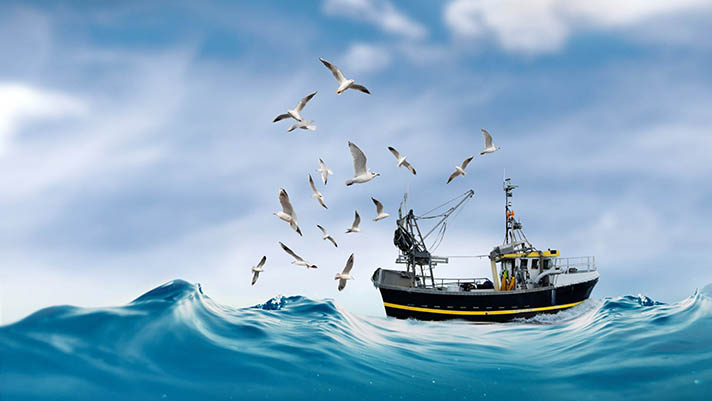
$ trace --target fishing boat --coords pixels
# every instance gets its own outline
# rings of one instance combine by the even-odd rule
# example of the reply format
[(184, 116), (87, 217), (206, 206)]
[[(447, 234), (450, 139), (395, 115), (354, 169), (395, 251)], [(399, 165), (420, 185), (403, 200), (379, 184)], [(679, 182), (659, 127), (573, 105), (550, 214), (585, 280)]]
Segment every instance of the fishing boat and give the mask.
[[(504, 322), (517, 318), (527, 318), (542, 313), (553, 313), (573, 307), (588, 299), (599, 278), (594, 256), (574, 257), (562, 257), (558, 249), (539, 249), (534, 247), (523, 232), (521, 221), (516, 218), (512, 204), (513, 192), (518, 186), (513, 185), (509, 177), (502, 182), (505, 195), (505, 235), (503, 243), (494, 247), (488, 255), (472, 255), (489, 259), (492, 277), (472, 278), (436, 278), (434, 272), (437, 266), (448, 263), (449, 257), (433, 256), (426, 246), (425, 240), (435, 233), (435, 238), (431, 249), (435, 249), (444, 236), (447, 219), (475, 195), (473, 190), (469, 191), (445, 204), (454, 204), (442, 214), (415, 216), (412, 209), (407, 209), (407, 193), (401, 205), (393, 243), (400, 251), (395, 263), (405, 265), (405, 270), (391, 270), (379, 268), (372, 274), (372, 283), (379, 289), (387, 316), (404, 319), (433, 320), (460, 319), (475, 321)], [(418, 223), (430, 219), (440, 219), (424, 236)]]

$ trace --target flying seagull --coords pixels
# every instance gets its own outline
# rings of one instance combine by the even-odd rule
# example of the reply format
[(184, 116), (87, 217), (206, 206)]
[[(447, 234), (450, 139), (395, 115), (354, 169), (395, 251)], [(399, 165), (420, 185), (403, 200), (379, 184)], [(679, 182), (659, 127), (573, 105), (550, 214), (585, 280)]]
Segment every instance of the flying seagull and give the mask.
[(290, 132), (298, 128), (306, 130), (310, 130), (312, 131), (316, 130), (317, 126), (313, 124), (314, 120), (308, 120), (304, 121), (298, 122), (290, 126), (287, 131)]
[(374, 221), (378, 221), (386, 218), (390, 216), (387, 212), (386, 214), (383, 209), (384, 209), (383, 204), (379, 201), (372, 197), (373, 198), (371, 198), (376, 207), (377, 211), (377, 216), (372, 220)]
[(328, 180), (328, 175), (333, 175), (333, 172), (329, 169), (327, 167), (321, 158), (319, 160), (320, 168), (315, 170), (316, 172), (320, 172), (321, 174), (322, 180), (324, 185), (326, 185)]
[(481, 131), (484, 137), (484, 145), (485, 149), (481, 152), (480, 151), (480, 155), (483, 155), (487, 153), (492, 153), (496, 151), (496, 150), (501, 148), (493, 145), (492, 141), (492, 137), (487, 130), (483, 129), (481, 129)]
[(334, 280), (339, 280), (338, 289), (341, 292), (345, 287), (348, 280), (352, 280), (356, 277), (351, 276), (350, 272), (352, 269), (354, 261), (354, 254), (352, 253), (347, 261), (342, 273), (337, 273)]
[(345, 184), (349, 186), (355, 183), (365, 183), (380, 175), (379, 173), (371, 172), (366, 166), (367, 159), (364, 153), (356, 145), (349, 141), (348, 144), (353, 158), (354, 178), (346, 181)]
[(351, 228), (347, 229), (346, 233), (356, 232), (360, 232), (359, 226), (360, 222), (360, 217), (357, 210), (356, 212), (355, 210), (355, 215), (353, 223)]
[(340, 94), (348, 89), (352, 89), (364, 92), (365, 93), (370, 94), (369, 90), (365, 87), (361, 85), (355, 83), (354, 79), (346, 79), (338, 67), (335, 66), (322, 58), (318, 59), (330, 70), (335, 78), (338, 82), (339, 86), (336, 90), (336, 94)]
[(471, 161), (474, 158), (471, 156), (463, 161), (461, 165), (462, 166), (455, 166), (456, 171), (452, 173), (449, 177), (447, 181), (448, 185), (453, 179), (459, 175), (466, 175), (465, 170), (467, 166)]
[(288, 222), (293, 229), (302, 237), (302, 234), (300, 229), (297, 224), (297, 217), (290, 202), (287, 192), (282, 188), (279, 193), (279, 200), (283, 210), (278, 212), (272, 213), (277, 216), (284, 221)]
[(322, 231), (323, 235), (322, 239), (331, 241), (331, 242), (335, 247), (339, 247), (338, 246), (333, 237), (329, 235), (325, 229), (325, 228), (320, 225), (317, 225), (318, 228)]
[(316, 91), (301, 99), (297, 104), (294, 109), (288, 109), (287, 113), (278, 115), (273, 121), (274, 122), (289, 118), (291, 117), (300, 122), (304, 120), (303, 119), (300, 114), (303, 109), (309, 100), (313, 98), (317, 92)]
[(318, 202), (324, 209), (328, 209), (323, 200), (323, 195), (318, 191), (310, 174), (309, 175), (309, 183), (313, 192), (312, 197), (314, 197)]
[(406, 156), (402, 156), (395, 148), (389, 146), (388, 148), (390, 152), (394, 155), (397, 160), (397, 167), (401, 167), (402, 166), (408, 169), (414, 175), (416, 175), (416, 171), (409, 162), (406, 161)]
[(294, 253), (291, 249), (281, 242), (279, 242), (280, 245), (285, 252), (292, 256), (292, 257), (296, 260), (290, 263), (300, 266), (305, 266), (307, 269), (312, 268), (317, 268), (317, 266), (308, 262), (304, 260), (299, 256)]
[(266, 256), (263, 256), (259, 263), (256, 266), (252, 267), (251, 271), (253, 272), (252, 284), (253, 286), (256, 282), (258, 278), (260, 273), (264, 271), (263, 268), (264, 263), (265, 264), (266, 260)]

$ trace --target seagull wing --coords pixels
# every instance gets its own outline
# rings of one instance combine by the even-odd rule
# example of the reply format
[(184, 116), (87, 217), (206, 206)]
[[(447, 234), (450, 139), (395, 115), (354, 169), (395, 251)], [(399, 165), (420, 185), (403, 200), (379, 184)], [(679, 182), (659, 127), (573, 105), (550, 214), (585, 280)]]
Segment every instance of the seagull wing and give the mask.
[(454, 171), (449, 177), (446, 183), (447, 184), (449, 184), (453, 179), (459, 175), (459, 173), (458, 171)]
[(353, 267), (354, 259), (354, 254), (352, 253), (347, 261), (342, 273), (343, 274), (349, 274)]
[(410, 163), (406, 161), (405, 160), (402, 164), (402, 166), (406, 167), (413, 175), (416, 175), (416, 171)]
[(284, 119), (291, 118), (291, 115), (290, 115), (286, 113), (285, 114), (281, 114), (276, 117), (273, 121), (274, 122), (276, 122)]
[(263, 256), (262, 258), (256, 267), (257, 268), (261, 268), (265, 263), (267, 258), (265, 257), (267, 256)]
[(317, 200), (320, 205), (325, 209), (329, 209), (328, 208), (325, 204), (322, 197), (318, 197)]
[(349, 147), (352, 155), (354, 168), (354, 176), (366, 175), (367, 169), (366, 165), (367, 159), (365, 155), (356, 145), (349, 141)]
[(258, 271), (254, 271), (252, 280), (251, 284), (254, 285), (256, 282), (259, 276), (260, 272)]
[(461, 166), (462, 169), (464, 170), (466, 168), (473, 158), (472, 156), (464, 160)]
[(320, 229), (324, 236), (328, 236), (328, 234), (324, 227), (321, 227), (323, 226), (317, 224), (317, 227)]
[(338, 290), (341, 291), (345, 288), (347, 282), (348, 281), (344, 279), (340, 279), (339, 282), (338, 286)]
[(296, 220), (296, 215), (291, 204), (287, 193), (285, 189), (281, 189), (279, 195), (279, 200), (283, 210), (283, 212), (291, 216), (293, 220)]
[(291, 132), (297, 128), (300, 128), (300, 123), (296, 123), (292, 125), (288, 128), (287, 132)]
[(342, 73), (338, 68), (322, 58), (318, 59), (330, 70), (335, 78), (340, 84), (344, 81), (346, 80), (346, 79)]
[(383, 204), (379, 201), (372, 197), (373, 198), (371, 198), (377, 209), (377, 214), (380, 215), (383, 211)]
[(389, 146), (388, 149), (395, 157), (395, 158), (399, 160), (400, 159), (400, 155), (398, 151), (394, 148)]
[(303, 259), (297, 255), (289, 248), (285, 245), (283, 243), (279, 242), (279, 243), (283, 250), (294, 258), (299, 261), (303, 261)]
[(331, 241), (331, 242), (335, 247), (339, 247), (338, 246), (334, 239), (332, 238), (334, 237), (329, 236), (328, 235), (327, 240)]
[(310, 174), (309, 175), (309, 183), (314, 194), (319, 195), (319, 193)]
[(312, 131), (316, 130), (317, 126), (311, 124), (315, 121), (313, 120), (303, 121), (301, 128), (307, 130), (312, 130)]
[(330, 171), (326, 166), (322, 159), (320, 157), (319, 161), (320, 167), (317, 171), (321, 172), (322, 182), (323, 180), (324, 185), (326, 185), (328, 180), (328, 175)]
[(306, 96), (300, 100), (297, 104), (295, 108), (297, 112), (301, 112), (305, 106), (307, 102), (313, 98), (317, 92), (318, 91), (314, 91), (314, 92)]
[(360, 218), (360, 214), (359, 216), (358, 211), (355, 211), (355, 216), (354, 221), (352, 225), (352, 228), (358, 228), (359, 225), (361, 220)]
[(367, 94), (371, 94), (369, 90), (365, 87), (359, 84), (354, 84), (350, 86), (349, 89), (352, 89), (357, 90), (363, 92)]
[(487, 130), (483, 129), (481, 129), (481, 131), (484, 137), (484, 144), (485, 148), (488, 148), (492, 146), (492, 137)]

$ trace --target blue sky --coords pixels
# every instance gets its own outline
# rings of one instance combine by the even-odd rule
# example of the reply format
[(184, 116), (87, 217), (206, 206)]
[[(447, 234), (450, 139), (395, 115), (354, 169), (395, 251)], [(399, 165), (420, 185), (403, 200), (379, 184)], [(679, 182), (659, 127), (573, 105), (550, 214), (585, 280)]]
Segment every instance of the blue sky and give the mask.
[[(703, 1), (529, 1), (423, 1), (329, 0), (321, 2), (101, 3), (4, 2), (0, 7), (0, 270), (1, 323), (9, 323), (41, 307), (58, 304), (93, 306), (121, 304), (166, 281), (179, 277), (199, 284), (218, 302), (241, 306), (261, 302), (280, 293), (332, 299), (348, 310), (381, 316), (380, 296), (368, 280), (375, 267), (394, 267), (393, 218), (373, 224), (371, 195), (381, 200), (392, 215), (407, 188), (413, 208), (424, 211), (473, 187), (477, 196), (450, 225), (439, 255), (484, 254), (501, 241), (503, 220), (501, 182), (504, 168), (519, 186), (514, 204), (529, 237), (539, 248), (559, 248), (564, 256), (596, 255), (601, 276), (594, 297), (642, 293), (664, 302), (682, 298), (712, 281), (704, 252), (710, 239), (712, 89), (712, 8)], [(270, 123), (275, 116), (315, 89), (319, 92), (303, 113), (319, 126), (315, 133), (286, 133), (288, 123)], [(344, 187), (352, 170), (347, 141), (358, 143), (381, 177), (363, 186)], [(491, 131), (501, 151), (473, 160), (467, 176), (445, 186), (453, 166), (482, 148), (481, 126)], [(321, 156), (336, 173), (323, 191), (329, 210), (324, 212), (311, 197), (306, 175), (314, 171)], [(336, 83), (317, 58), (330, 60), (373, 91), (371, 97), (357, 92), (335, 95)], [(273, 215), (280, 187), (290, 192), (305, 236), (300, 238)], [(487, 276), (487, 261), (460, 260), (442, 267), (439, 276)], [(356, 279), (340, 294), (332, 277), (354, 251)], [(321, 268), (305, 272), (291, 265), (276, 242), (281, 240)], [(399, 148), (419, 171), (416, 178), (397, 168), (387, 146)], [(249, 268), (264, 254), (269, 258), (262, 278), (251, 288)], [(363, 233), (343, 236), (355, 208), (364, 216)], [(341, 244), (337, 250), (321, 240), (315, 224), (323, 224)]]

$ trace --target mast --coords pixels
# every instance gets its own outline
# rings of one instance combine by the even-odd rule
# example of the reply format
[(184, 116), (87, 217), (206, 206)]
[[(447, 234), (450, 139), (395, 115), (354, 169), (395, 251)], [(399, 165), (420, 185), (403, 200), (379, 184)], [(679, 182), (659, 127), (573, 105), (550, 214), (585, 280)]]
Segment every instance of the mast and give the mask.
[(513, 190), (519, 187), (511, 183), (511, 178), (505, 178), (503, 184), (503, 189), (505, 193), (505, 236), (503, 244), (506, 245), (510, 244), (521, 243), (526, 248), (534, 249), (533, 247), (526, 237), (522, 229), (522, 225), (520, 221), (516, 220), (514, 211), (512, 207), (512, 203), (510, 199), (513, 197)]
[(514, 212), (511, 208), (512, 204), (510, 200), (513, 196), (512, 191), (518, 187), (518, 186), (511, 184), (511, 178), (505, 178), (503, 184), (503, 189), (505, 193), (505, 233), (504, 244), (508, 244), (514, 241), (513, 237), (514, 223)]

